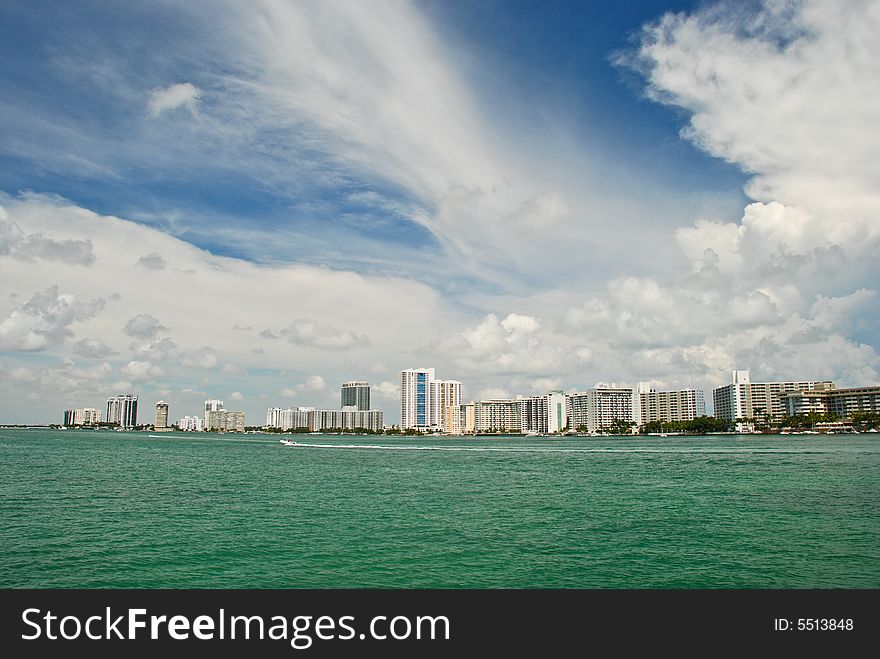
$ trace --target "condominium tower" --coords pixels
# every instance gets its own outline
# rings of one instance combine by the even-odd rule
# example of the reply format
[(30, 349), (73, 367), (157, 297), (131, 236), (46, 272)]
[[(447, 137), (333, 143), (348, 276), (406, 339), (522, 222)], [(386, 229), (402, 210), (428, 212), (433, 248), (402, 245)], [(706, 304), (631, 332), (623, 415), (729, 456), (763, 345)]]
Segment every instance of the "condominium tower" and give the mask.
[(401, 429), (413, 428), (424, 431), (439, 431), (451, 433), (461, 433), (461, 382), (453, 380), (436, 380), (434, 368), (422, 368), (418, 369), (404, 369), (401, 373)]
[(360, 411), (366, 411), (371, 409), (370, 404), (370, 387), (369, 382), (363, 381), (350, 381), (342, 384), (341, 389), (341, 408), (353, 408)]
[(706, 414), (704, 391), (694, 389), (687, 389), (668, 391), (658, 391), (645, 382), (640, 382), (633, 398), (633, 421), (638, 425), (656, 421), (666, 422), (681, 421), (689, 421)]
[(169, 405), (163, 401), (156, 402), (156, 404), (154, 429), (161, 430), (168, 428), (168, 423)]
[(116, 424), (121, 428), (134, 428), (137, 424), (137, 419), (138, 397), (131, 394), (110, 396), (107, 401), (106, 416), (107, 423)]
[(592, 433), (611, 426), (618, 421), (628, 423), (633, 423), (633, 392), (632, 388), (598, 387), (590, 390), (569, 395), (571, 406), (571, 425), (574, 429), (583, 428)]

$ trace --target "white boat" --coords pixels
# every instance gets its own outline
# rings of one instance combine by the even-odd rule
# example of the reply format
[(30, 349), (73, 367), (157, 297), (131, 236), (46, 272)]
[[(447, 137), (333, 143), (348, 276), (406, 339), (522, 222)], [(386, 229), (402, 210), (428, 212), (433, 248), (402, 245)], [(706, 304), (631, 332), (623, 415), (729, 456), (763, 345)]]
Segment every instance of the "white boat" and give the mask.
[(289, 439), (282, 439), (281, 438), (280, 443), (285, 446), (296, 446), (299, 444)]

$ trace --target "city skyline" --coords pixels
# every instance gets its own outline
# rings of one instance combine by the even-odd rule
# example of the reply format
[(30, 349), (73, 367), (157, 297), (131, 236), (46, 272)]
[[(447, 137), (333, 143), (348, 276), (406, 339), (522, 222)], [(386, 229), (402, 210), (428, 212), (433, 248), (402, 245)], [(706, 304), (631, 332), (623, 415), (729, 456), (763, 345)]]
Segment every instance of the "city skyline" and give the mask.
[(46, 422), (44, 410), (98, 408), (110, 395), (135, 391), (151, 417), (155, 401), (169, 401), (172, 419), (202, 414), (204, 400), (215, 398), (257, 420), (274, 404), (334, 409), (340, 402), (335, 382), (370, 380), (372, 404), (397, 424), (401, 368), (422, 363), (461, 383), (463, 402), (649, 381), (660, 389), (713, 391), (737, 368), (750, 368), (755, 381), (833, 380), (839, 387), (880, 385), (880, 239), (876, 115), (878, 6), (817, 0), (794, 4), (646, 0), (620, 7), (591, 4), (382, 2), (352, 3), (217, 2), (210, 9), (137, 2), (114, 8), (49, 1), (38, 5), (14, 1), (0, 6), (0, 38), (8, 51), (0, 75), (4, 116), (0, 140), (0, 421), (11, 423)]
[[(706, 405), (706, 392), (698, 389), (658, 390), (651, 382), (641, 381), (634, 386), (598, 384), (591, 389), (552, 390), (542, 396), (517, 394), (506, 398), (472, 399), (462, 396), (462, 382), (436, 379), (436, 369), (423, 367), (401, 370), (400, 421), (386, 423), (385, 411), (369, 405), (371, 384), (366, 380), (341, 382), (339, 407), (322, 408), (306, 404), (268, 407), (264, 424), (246, 424), (244, 411), (226, 410), (222, 399), (204, 400), (204, 417), (180, 416), (176, 426), (187, 431), (259, 428), (324, 430), (369, 428), (372, 432), (386, 427), (455, 435), (504, 429), (513, 432), (548, 434), (576, 430), (594, 433), (613, 428), (622, 431), (658, 422), (685, 422), (708, 416), (737, 423), (737, 430), (748, 430), (740, 421), (750, 419), (761, 422), (810, 413), (830, 413), (846, 418), (853, 412), (876, 413), (880, 406), (880, 386), (837, 387), (833, 381), (752, 381), (750, 370), (732, 370), (728, 384), (712, 389), (714, 409)], [(108, 397), (105, 418), (95, 408), (70, 408), (63, 410), (64, 426), (89, 426), (110, 422), (127, 429), (149, 425), (136, 423), (138, 395), (128, 394)], [(170, 429), (169, 404), (162, 399), (155, 404), (156, 429)], [(123, 400), (134, 412), (122, 412)]]

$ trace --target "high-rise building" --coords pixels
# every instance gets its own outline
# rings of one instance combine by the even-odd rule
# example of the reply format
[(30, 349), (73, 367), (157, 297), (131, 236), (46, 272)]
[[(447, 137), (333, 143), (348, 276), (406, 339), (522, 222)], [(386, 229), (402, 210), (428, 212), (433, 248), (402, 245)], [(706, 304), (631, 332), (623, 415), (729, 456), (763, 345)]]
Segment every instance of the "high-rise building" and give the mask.
[(225, 409), (223, 400), (214, 399), (205, 401), (204, 408), (205, 416), (204, 414), (205, 427), (209, 428), (208, 418), (209, 412), (216, 411), (220, 411)]
[(182, 431), (204, 431), (204, 420), (200, 417), (196, 416), (194, 417), (186, 416), (178, 421), (178, 428)]
[(156, 402), (156, 404), (154, 429), (158, 431), (164, 430), (169, 428), (168, 423), (169, 405), (163, 401)]
[(98, 410), (94, 408), (77, 408), (73, 409), (65, 410), (64, 415), (64, 426), (70, 427), (79, 426), (92, 426), (100, 423), (100, 414)]
[[(793, 392), (834, 389), (834, 384), (830, 381), (800, 381), (751, 383), (750, 372), (733, 370), (731, 383), (713, 390), (714, 414), (716, 418), (731, 420), (768, 417), (772, 419), (782, 418), (786, 413), (786, 407), (782, 395), (786, 393)], [(743, 424), (739, 422), (737, 430), (744, 430)]]
[[(427, 430), (437, 426), (437, 414), (432, 404), (436, 391), (432, 384), (435, 380), (435, 370), (431, 368), (422, 368), (420, 369), (404, 369), (401, 373), (401, 429), (415, 428), (421, 430)], [(434, 388), (434, 396), (431, 395)]]
[(571, 406), (571, 419), (570, 423), (573, 428), (585, 428), (592, 433), (612, 427), (617, 421), (629, 424), (633, 423), (633, 392), (632, 388), (599, 387), (586, 391), (569, 395)]
[(474, 434), (476, 431), (476, 409), (477, 403), (473, 401), (462, 405), (460, 415), (462, 428), (461, 429), (462, 433), (467, 434)]
[(521, 418), (521, 432), (545, 434), (564, 431), (568, 426), (568, 403), (566, 395), (561, 391), (556, 390), (545, 395), (519, 398)]
[(689, 421), (706, 414), (704, 392), (696, 389), (687, 389), (668, 391), (658, 391), (645, 382), (640, 382), (633, 397), (633, 421), (640, 426), (650, 422), (659, 421), (663, 422), (682, 421)]
[(462, 383), (454, 380), (440, 380), (432, 384), (436, 387), (436, 398), (438, 405), (439, 424), (441, 432), (452, 434), (458, 434), (462, 433), (461, 414), (461, 391)]
[(341, 408), (351, 408), (362, 411), (370, 410), (370, 387), (369, 382), (363, 381), (351, 381), (342, 384), (341, 389)]
[(364, 429), (378, 432), (384, 428), (384, 412), (377, 410), (358, 410), (354, 409), (332, 410), (320, 410), (313, 407), (299, 407), (290, 409), (268, 408), (266, 427), (284, 430), (297, 429), (306, 429), (311, 432), (319, 432), (324, 430), (337, 429), (349, 430)]
[(509, 399), (489, 399), (467, 404), (474, 406), (474, 432), (503, 432), (518, 433), (522, 431), (522, 399), (515, 400)]
[(137, 417), (138, 397), (131, 394), (110, 396), (107, 401), (107, 411), (106, 418), (108, 423), (116, 424), (121, 428), (131, 429), (137, 425)]
[(413, 428), (424, 431), (439, 431), (451, 433), (461, 433), (461, 382), (453, 380), (436, 380), (434, 368), (404, 369), (401, 373), (401, 429)]
[(214, 430), (228, 432), (244, 432), (245, 428), (245, 415), (243, 411), (229, 411), (221, 408), (217, 410), (208, 410), (207, 417), (205, 426), (206, 430)]

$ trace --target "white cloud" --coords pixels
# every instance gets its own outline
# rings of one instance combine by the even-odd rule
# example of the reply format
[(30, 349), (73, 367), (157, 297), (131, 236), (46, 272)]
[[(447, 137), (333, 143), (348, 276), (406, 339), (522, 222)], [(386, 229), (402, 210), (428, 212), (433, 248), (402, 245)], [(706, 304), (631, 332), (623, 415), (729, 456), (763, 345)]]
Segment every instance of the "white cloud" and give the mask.
[(383, 381), (379, 383), (371, 385), (371, 398), (376, 397), (383, 400), (392, 401), (400, 401), (400, 384), (387, 381)]
[(303, 385), (304, 390), (315, 392), (324, 390), (326, 388), (326, 384), (324, 378), (319, 375), (314, 375), (307, 378)]
[(702, 245), (718, 252), (722, 265), (732, 262), (726, 255), (731, 252), (754, 263), (777, 251), (802, 254), (836, 243), (856, 257), (877, 246), (880, 230), (876, 218), (880, 212), (880, 171), (875, 162), (880, 139), (873, 116), (880, 110), (880, 77), (876, 65), (878, 50), (876, 34), (880, 26), (880, 9), (876, 4), (852, 0), (842, 1), (808, 0), (801, 3), (764, 2), (747, 11), (737, 4), (723, 3), (692, 14), (668, 14), (644, 31), (638, 62), (648, 78), (648, 94), (662, 102), (681, 106), (692, 113), (684, 135), (709, 153), (738, 164), (753, 174), (746, 190), (757, 202), (748, 206), (739, 225), (723, 225), (698, 223), (695, 230), (678, 231), (679, 242), (694, 261), (703, 256), (695, 231), (703, 235)]
[(76, 296), (70, 293), (59, 293), (58, 285), (51, 285), (43, 293), (37, 293), (10, 313), (0, 324), (0, 349), (11, 350), (37, 351), (63, 342), (74, 334), (70, 327), (73, 323), (89, 320), (103, 310), (105, 303), (103, 299), (97, 298), (87, 302), (78, 302)]
[(156, 337), (160, 331), (169, 329), (161, 324), (158, 319), (148, 314), (138, 314), (128, 320), (124, 329), (125, 333), (132, 337), (148, 340)]
[(182, 360), (183, 365), (191, 368), (208, 369), (214, 368), (218, 364), (219, 360), (216, 351), (209, 346), (203, 346), (197, 350), (187, 353)]
[(86, 338), (79, 341), (75, 344), (74, 351), (76, 354), (87, 358), (102, 359), (115, 353), (103, 340), (96, 338)]
[(6, 210), (0, 205), (0, 257), (6, 256), (28, 261), (38, 260), (55, 261), (71, 264), (89, 265), (96, 259), (91, 241), (70, 239), (58, 240), (46, 237), (40, 233), (25, 233), (18, 224), (10, 219)]
[[(290, 326), (281, 330), (280, 334), (294, 344), (326, 350), (343, 350), (370, 346), (369, 337), (347, 330), (343, 330), (327, 326), (321, 326), (315, 320), (299, 318), (293, 321)], [(279, 338), (267, 330), (260, 334), (266, 338)]]
[(230, 399), (234, 401), (240, 401), (244, 399), (244, 397), (241, 392), (235, 391), (230, 394)]
[(507, 389), (496, 387), (491, 387), (479, 390), (477, 400), (502, 399), (509, 399), (513, 396)]
[[(646, 31), (639, 55), (652, 95), (689, 112), (688, 140), (749, 172), (751, 203), (739, 213), (693, 213), (693, 207), (647, 191), (642, 180), (609, 188), (592, 156), (536, 149), (520, 131), (505, 139), (503, 121), (485, 121), (480, 104), (423, 16), (407, 4), (283, 3), (269, 0), (254, 8), (231, 5), (241, 21), (212, 21), (237, 66), (197, 106), (197, 89), (154, 95), (155, 117), (179, 108), (200, 116), (172, 141), (168, 121), (143, 122), (158, 146), (137, 143), (150, 172), (234, 166), (270, 186), (299, 191), (311, 175), (332, 189), (349, 178), (369, 189), (403, 191), (406, 201), (370, 190), (351, 200), (421, 225), (432, 239), (403, 258), (382, 244), (328, 242), (329, 268), (297, 264), (261, 265), (212, 255), (158, 231), (40, 195), (2, 196), (0, 343), (8, 350), (40, 349), (57, 358), (74, 342), (74, 355), (111, 360), (112, 374), (87, 373), (74, 362), (52, 370), (57, 381), (97, 393), (125, 367), (144, 378), (155, 365), (176, 389), (237, 388), (249, 404), (290, 382), (281, 395), (302, 397), (311, 373), (341, 382), (382, 363), (374, 391), (390, 403), (399, 395), (393, 377), (400, 368), (427, 364), (482, 394), (537, 393), (551, 383), (582, 388), (600, 380), (657, 380), (676, 385), (710, 385), (732, 367), (766, 370), (763, 377), (825, 376), (856, 385), (877, 381), (878, 364), (869, 322), (876, 313), (878, 185), (877, 148), (877, 8), (855, 3), (758, 3), (754, 21), (735, 25), (722, 5), (666, 18)], [(54, 317), (9, 297), (25, 281), (28, 293), (58, 284), (78, 301), (101, 295), (112, 301), (101, 313)], [(307, 259), (318, 239), (273, 227), (270, 237), (211, 223), (217, 240), (262, 255), (269, 245)], [(343, 252), (375, 272), (393, 272), (394, 276), (354, 273), (340, 267)], [(25, 399), (36, 390), (11, 391), (10, 404), (42, 409)], [(173, 230), (187, 235), (186, 211), (179, 211)], [(563, 134), (557, 141), (580, 147), (579, 139)], [(690, 261), (691, 274), (667, 274)], [(497, 282), (491, 294), (473, 283)], [(318, 162), (299, 162), (305, 149)], [(167, 264), (187, 264), (185, 274)]]
[(163, 89), (158, 89), (151, 92), (148, 102), (148, 108), (152, 117), (157, 117), (165, 112), (179, 108), (186, 108), (194, 118), (198, 113), (198, 103), (201, 93), (199, 88), (190, 83), (177, 83)]
[(30, 369), (22, 367), (13, 369), (9, 373), (9, 378), (14, 381), (21, 382), (28, 382), (34, 380), (36, 376), (34, 374)]
[(162, 369), (152, 364), (148, 361), (142, 361), (132, 360), (121, 368), (121, 372), (132, 382), (141, 382), (162, 377), (164, 373)]
[(136, 264), (149, 270), (163, 270), (167, 265), (166, 261), (161, 255), (154, 252), (154, 253), (147, 254), (142, 256), (137, 260)]

